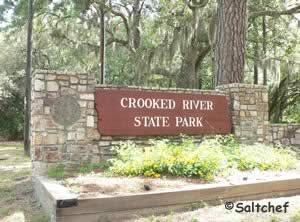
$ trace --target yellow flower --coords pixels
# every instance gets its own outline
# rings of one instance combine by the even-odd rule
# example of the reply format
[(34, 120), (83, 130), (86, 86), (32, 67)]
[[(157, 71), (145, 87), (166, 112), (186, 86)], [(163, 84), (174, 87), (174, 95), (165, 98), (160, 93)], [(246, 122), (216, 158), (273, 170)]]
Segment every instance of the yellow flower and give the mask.
[(157, 173), (153, 175), (155, 176), (153, 177), (159, 178), (160, 176), (161, 175)]

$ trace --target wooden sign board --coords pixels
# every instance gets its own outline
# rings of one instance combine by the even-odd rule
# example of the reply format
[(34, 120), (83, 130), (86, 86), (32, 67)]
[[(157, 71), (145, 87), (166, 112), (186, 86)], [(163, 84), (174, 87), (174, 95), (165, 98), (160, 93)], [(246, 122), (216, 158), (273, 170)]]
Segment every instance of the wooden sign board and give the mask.
[(188, 134), (192, 135), (207, 134), (227, 134), (231, 132), (231, 125), (229, 107), (228, 101), (225, 96), (219, 95), (208, 95), (187, 93), (167, 92), (153, 92), (137, 90), (103, 89), (96, 89), (96, 108), (98, 115), (98, 129), (101, 135), (118, 136), (128, 136), (167, 135), (171, 135)]

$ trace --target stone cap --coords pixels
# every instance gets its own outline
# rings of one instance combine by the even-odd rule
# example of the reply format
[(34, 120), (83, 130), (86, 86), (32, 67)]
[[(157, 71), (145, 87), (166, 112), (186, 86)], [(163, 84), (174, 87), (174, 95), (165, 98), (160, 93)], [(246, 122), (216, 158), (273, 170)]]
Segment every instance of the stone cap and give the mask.
[(217, 95), (222, 95), (227, 96), (227, 93), (225, 92), (213, 90), (207, 90), (195, 89), (177, 88), (164, 88), (158, 87), (132, 86), (127, 86), (109, 85), (96, 85), (95, 88), (102, 89), (113, 89), (118, 90), (122, 89), (129, 90), (139, 90), (155, 92), (155, 91), (160, 92), (162, 91), (174, 93), (193, 93), (198, 94)]
[(271, 123), (268, 125), (273, 127), (280, 126), (293, 126), (298, 127), (299, 126), (300, 128), (300, 123)]
[(34, 72), (32, 74), (33, 77), (39, 74), (48, 74), (63, 75), (74, 76), (78, 76), (83, 75), (88, 76), (89, 79), (95, 79), (95, 75), (91, 73), (85, 72), (77, 72), (65, 70), (52, 70), (40, 69), (36, 69), (38, 70), (34, 70)]
[(236, 88), (246, 88), (261, 89), (267, 89), (267, 86), (263, 85), (248, 84), (240, 83), (232, 83), (230, 84), (226, 84), (217, 86), (216, 89), (221, 89)]

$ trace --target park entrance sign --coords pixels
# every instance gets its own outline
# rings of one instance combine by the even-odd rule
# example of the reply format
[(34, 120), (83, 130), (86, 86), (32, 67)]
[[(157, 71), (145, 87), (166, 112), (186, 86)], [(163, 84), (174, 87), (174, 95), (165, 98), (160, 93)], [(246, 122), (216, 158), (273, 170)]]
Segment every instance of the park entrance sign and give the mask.
[(102, 89), (96, 89), (96, 107), (98, 114), (98, 129), (101, 135), (114, 136), (124, 136), (171, 135), (188, 134), (192, 135), (207, 134), (227, 134), (231, 132), (231, 125), (229, 109), (229, 104), (226, 96), (220, 95), (207, 95), (201, 94), (153, 91), (130, 90)]

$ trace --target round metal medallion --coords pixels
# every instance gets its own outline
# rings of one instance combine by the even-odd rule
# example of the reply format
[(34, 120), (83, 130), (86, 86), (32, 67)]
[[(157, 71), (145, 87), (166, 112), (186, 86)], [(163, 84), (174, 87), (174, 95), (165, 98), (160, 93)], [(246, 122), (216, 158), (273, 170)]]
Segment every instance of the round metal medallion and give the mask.
[(51, 114), (55, 122), (66, 127), (68, 127), (72, 125), (79, 120), (81, 115), (80, 106), (77, 101), (73, 96), (63, 96), (55, 100), (51, 108)]

